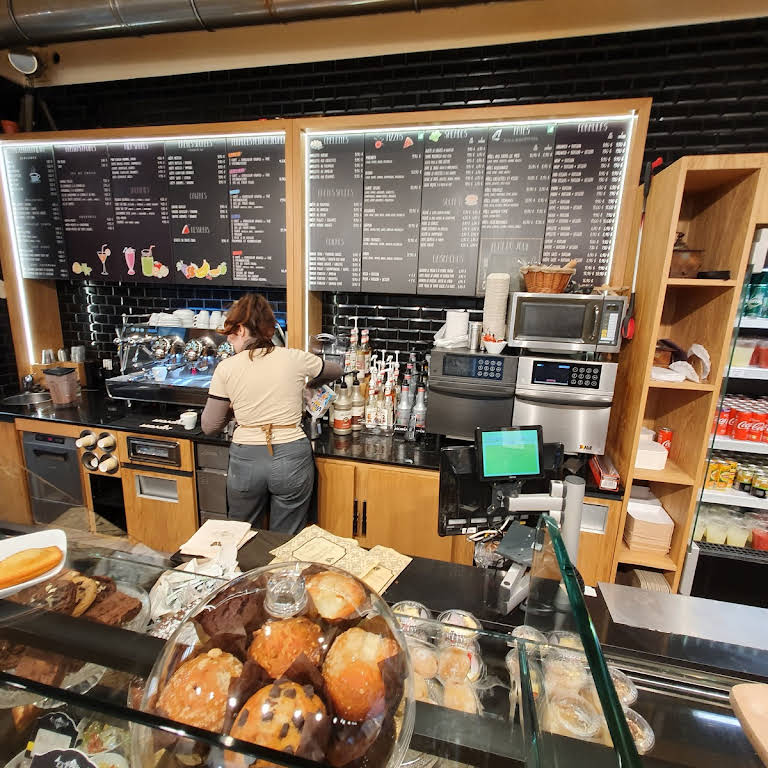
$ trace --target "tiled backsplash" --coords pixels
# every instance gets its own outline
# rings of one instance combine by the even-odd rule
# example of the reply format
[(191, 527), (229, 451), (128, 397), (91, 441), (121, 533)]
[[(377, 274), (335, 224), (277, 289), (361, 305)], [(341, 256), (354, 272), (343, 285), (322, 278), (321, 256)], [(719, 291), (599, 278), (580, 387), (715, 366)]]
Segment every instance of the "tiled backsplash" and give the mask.
[[(84, 343), (88, 349), (88, 357), (116, 359), (115, 330), (122, 324), (122, 314), (148, 314), (165, 309), (189, 308), (193, 309), (226, 310), (235, 299), (247, 292), (245, 288), (237, 287), (178, 285), (158, 286), (137, 284), (60, 281), (57, 285), (64, 343), (66, 347)], [(271, 303), (281, 324), (285, 324), (286, 308), (286, 289), (264, 289), (262, 292)]]
[(424, 352), (433, 346), (435, 332), (443, 325), (446, 309), (466, 309), (470, 311), (470, 319), (482, 320), (483, 298), (473, 298), (355, 293), (323, 293), (322, 322), (324, 331), (341, 335), (348, 335), (349, 331), (355, 324), (354, 318), (358, 317), (357, 328), (369, 328), (371, 346), (376, 351)]

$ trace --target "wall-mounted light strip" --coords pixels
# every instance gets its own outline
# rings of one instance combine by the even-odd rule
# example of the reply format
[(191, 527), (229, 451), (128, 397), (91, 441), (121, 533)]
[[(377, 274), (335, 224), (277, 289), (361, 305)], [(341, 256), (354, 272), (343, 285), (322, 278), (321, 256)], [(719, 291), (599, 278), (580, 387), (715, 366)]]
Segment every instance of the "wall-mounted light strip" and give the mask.
[(73, 145), (114, 145), (126, 143), (152, 143), (168, 141), (196, 141), (229, 138), (260, 138), (285, 137), (285, 131), (272, 131), (268, 132), (240, 133), (180, 135), (141, 137), (132, 136), (104, 139), (69, 139), (36, 141), (30, 140), (6, 140), (0, 141), (0, 146), (15, 147), (33, 146), (50, 147)]
[(28, 304), (17, 241), (15, 226), (9, 191), (4, 153), (0, 153), (0, 165), (5, 205), (6, 220), (11, 241), (12, 264), (15, 271), (15, 279), (16, 283), (26, 350), (28, 363), (32, 364), (36, 360), (33, 346)]

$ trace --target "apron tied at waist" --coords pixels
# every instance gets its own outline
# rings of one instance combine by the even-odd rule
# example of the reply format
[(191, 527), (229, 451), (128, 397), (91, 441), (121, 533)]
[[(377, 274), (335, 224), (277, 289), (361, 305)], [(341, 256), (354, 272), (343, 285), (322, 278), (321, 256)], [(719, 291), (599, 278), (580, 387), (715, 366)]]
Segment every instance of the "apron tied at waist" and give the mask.
[(273, 455), (272, 434), (274, 429), (295, 429), (300, 427), (300, 424), (281, 425), (269, 423), (262, 425), (246, 425), (240, 424), (237, 426), (247, 429), (260, 429), (265, 433), (266, 439), (266, 444), (270, 455)]

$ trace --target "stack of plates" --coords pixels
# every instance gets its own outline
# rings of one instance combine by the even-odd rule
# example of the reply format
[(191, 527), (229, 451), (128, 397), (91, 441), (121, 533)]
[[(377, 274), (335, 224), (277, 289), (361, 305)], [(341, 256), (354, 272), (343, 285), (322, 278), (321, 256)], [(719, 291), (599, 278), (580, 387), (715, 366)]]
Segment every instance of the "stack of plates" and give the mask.
[(506, 320), (507, 304), (509, 296), (510, 277), (509, 273), (492, 273), (487, 276), (483, 312), (483, 331), (494, 335), (498, 341), (506, 338)]
[(184, 327), (193, 327), (194, 323), (195, 314), (193, 310), (185, 309), (177, 309), (172, 314), (180, 320), (180, 324)]
[(643, 494), (644, 498), (639, 498), (634, 488), (629, 502), (623, 538), (630, 549), (651, 551), (665, 554), (670, 550), (672, 536), (674, 529), (674, 522), (664, 509), (659, 500), (649, 491)]
[(665, 593), (670, 593), (670, 586), (662, 574), (656, 571), (649, 571), (635, 568), (629, 572), (629, 580), (630, 586), (638, 587), (644, 590)]

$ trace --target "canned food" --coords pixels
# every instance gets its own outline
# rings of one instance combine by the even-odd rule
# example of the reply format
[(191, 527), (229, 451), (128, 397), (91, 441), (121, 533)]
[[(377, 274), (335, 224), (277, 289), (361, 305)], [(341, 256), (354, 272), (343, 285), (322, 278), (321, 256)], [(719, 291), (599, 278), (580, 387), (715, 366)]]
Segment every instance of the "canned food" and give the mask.
[(739, 440), (748, 440), (753, 417), (752, 411), (739, 407), (734, 411), (735, 421), (733, 434), (733, 438)]
[(764, 473), (757, 473), (754, 478), (751, 491), (752, 495), (758, 498), (764, 498), (768, 497), (768, 474)]
[(746, 466), (740, 466), (737, 472), (737, 476), (736, 483), (738, 490), (749, 493), (751, 492), (755, 471)]
[(721, 461), (721, 467), (716, 487), (718, 489), (729, 489), (735, 484), (738, 467), (738, 462), (731, 460)]
[(671, 442), (674, 434), (671, 429), (666, 427), (662, 427), (657, 430), (656, 437), (656, 442), (660, 443), (669, 453), (671, 446)]
[(717, 459), (710, 459), (707, 472), (707, 476), (705, 482), (705, 488), (710, 489), (715, 489), (719, 486), (717, 484), (719, 480), (720, 473), (722, 466), (722, 462)]

